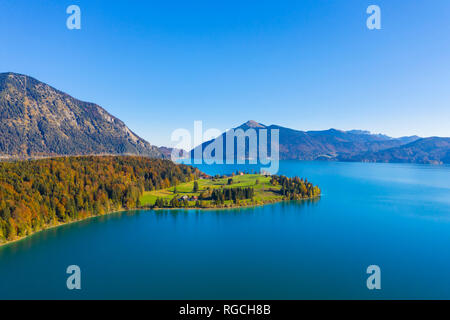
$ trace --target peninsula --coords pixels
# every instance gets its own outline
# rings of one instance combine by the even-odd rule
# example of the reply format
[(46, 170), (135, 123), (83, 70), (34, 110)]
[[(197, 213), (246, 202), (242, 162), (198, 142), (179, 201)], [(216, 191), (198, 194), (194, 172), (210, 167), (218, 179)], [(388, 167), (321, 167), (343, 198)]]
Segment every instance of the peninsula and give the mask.
[(319, 197), (320, 189), (304, 179), (256, 174), (246, 174), (239, 172), (233, 175), (211, 177), (190, 166), (176, 164), (169, 160), (155, 159), (136, 156), (79, 156), (20, 161), (0, 161), (0, 245), (24, 238), (42, 230), (69, 223), (124, 210), (170, 208), (228, 208), (259, 205), (287, 200), (298, 200)]
[(198, 208), (202, 209), (213, 208), (231, 208), (260, 205), (282, 201), (293, 200), (311, 199), (320, 196), (321, 190), (305, 179), (296, 177), (290, 178), (283, 176), (273, 176), (258, 174), (245, 174), (241, 171), (234, 174), (211, 177), (203, 177), (197, 180), (187, 182), (165, 189), (145, 192), (140, 199), (141, 206), (155, 209), (162, 208)]

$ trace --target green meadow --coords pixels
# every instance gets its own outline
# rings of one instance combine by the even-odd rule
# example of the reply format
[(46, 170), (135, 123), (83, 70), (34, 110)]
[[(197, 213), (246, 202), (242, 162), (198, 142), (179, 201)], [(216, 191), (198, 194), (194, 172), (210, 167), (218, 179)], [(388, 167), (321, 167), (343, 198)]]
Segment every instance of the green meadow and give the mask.
[[(158, 198), (169, 201), (176, 196), (181, 197), (186, 196), (190, 198), (195, 197), (199, 197), (203, 193), (211, 192), (211, 190), (219, 188), (243, 188), (252, 187), (255, 192), (255, 196), (251, 199), (242, 200), (239, 206), (254, 205), (262, 204), (272, 202), (281, 201), (283, 198), (279, 192), (281, 188), (279, 185), (275, 186), (270, 183), (271, 177), (267, 177), (259, 174), (247, 174), (245, 175), (237, 175), (233, 177), (229, 177), (213, 179), (200, 179), (195, 181), (198, 183), (198, 191), (194, 193), (194, 181), (183, 183), (171, 188), (160, 190), (146, 192), (141, 196), (140, 201), (142, 206), (153, 206)], [(211, 207), (213, 205), (211, 200), (202, 200), (203, 207)], [(225, 206), (234, 206), (233, 201), (225, 201)], [(197, 201), (189, 201), (189, 206), (194, 206)], [(229, 179), (233, 179), (232, 184), (229, 184)]]

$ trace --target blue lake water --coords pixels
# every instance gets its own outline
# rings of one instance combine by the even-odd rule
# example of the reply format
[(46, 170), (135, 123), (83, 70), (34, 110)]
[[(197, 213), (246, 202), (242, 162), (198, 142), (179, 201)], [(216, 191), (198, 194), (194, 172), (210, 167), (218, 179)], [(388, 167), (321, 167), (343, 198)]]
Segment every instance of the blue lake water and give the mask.
[[(280, 168), (280, 174), (306, 177), (323, 189), (323, 196), (317, 201), (281, 203), (254, 208), (230, 210), (192, 211), (138, 211), (114, 214), (45, 231), (19, 242), (0, 248), (0, 299), (26, 298), (37, 299), (334, 299), (450, 299), (450, 166), (282, 161)], [(82, 276), (82, 291), (69, 291), (66, 287), (66, 268), (70, 265), (80, 265)], [(369, 265), (378, 265), (381, 269), (381, 290), (369, 291), (366, 286), (366, 270)], [(234, 172), (237, 166), (200, 166), (208, 174)]]

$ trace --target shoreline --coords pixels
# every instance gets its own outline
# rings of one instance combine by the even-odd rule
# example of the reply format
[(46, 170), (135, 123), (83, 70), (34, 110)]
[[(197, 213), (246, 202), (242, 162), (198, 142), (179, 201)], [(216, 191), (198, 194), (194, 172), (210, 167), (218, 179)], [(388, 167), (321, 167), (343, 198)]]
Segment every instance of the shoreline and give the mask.
[(258, 204), (244, 205), (235, 206), (229, 207), (203, 207), (205, 208), (197, 207), (182, 207), (176, 208), (172, 207), (164, 208), (152, 208), (148, 207), (144, 208), (139, 209), (150, 210), (158, 211), (163, 210), (206, 210), (204, 211), (213, 210), (228, 210), (244, 208), (248, 208), (261, 207), (267, 205), (274, 204), (282, 202), (301, 201), (310, 200), (316, 199), (321, 197), (321, 195), (317, 195), (319, 196), (305, 198), (296, 200), (289, 200), (281, 199)]
[(137, 211), (150, 210), (154, 211), (171, 210), (199, 210), (203, 211), (220, 210), (228, 210), (244, 208), (250, 208), (261, 207), (267, 205), (283, 202), (299, 201), (310, 200), (316, 199), (321, 197), (321, 195), (316, 196), (297, 200), (286, 200), (282, 199), (268, 202), (260, 204), (245, 205), (230, 207), (211, 207), (203, 208), (191, 207), (169, 208), (159, 208), (141, 207), (126, 209), (117, 210), (106, 213), (102, 215), (92, 216), (82, 219), (61, 223), (54, 225), (48, 227), (38, 231), (32, 233), (26, 236), (23, 236), (14, 240), (8, 241), (0, 244), (0, 249), (7, 246), (27, 239), (42, 232), (57, 228), (68, 225), (81, 222), (86, 221), (90, 219), (97, 218), (110, 215), (117, 213), (131, 211)]

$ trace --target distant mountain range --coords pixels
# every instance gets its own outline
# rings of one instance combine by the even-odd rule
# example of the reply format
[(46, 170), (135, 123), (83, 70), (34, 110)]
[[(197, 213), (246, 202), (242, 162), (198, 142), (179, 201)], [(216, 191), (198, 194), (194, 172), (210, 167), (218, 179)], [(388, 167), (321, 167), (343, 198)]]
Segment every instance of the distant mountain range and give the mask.
[(85, 155), (89, 154), (142, 155), (152, 157), (163, 157), (159, 149), (133, 133), (123, 122), (113, 116), (96, 104), (80, 101), (37, 80), (28, 76), (11, 73), (0, 73), (0, 157), (17, 157), (21, 158), (60, 155)]
[[(121, 121), (96, 104), (80, 101), (29, 76), (12, 73), (0, 73), (0, 158), (28, 158), (69, 155), (107, 154), (122, 155), (140, 155), (159, 158), (170, 158), (173, 149), (164, 147), (158, 148), (136, 135)], [(274, 125), (267, 126), (254, 121), (249, 121), (236, 128), (247, 130), (251, 128), (257, 130), (268, 129), (268, 147), (270, 151), (270, 129), (279, 129), (280, 159), (307, 160), (355, 161), (364, 162), (399, 162), (440, 164), (450, 162), (450, 138), (421, 138), (417, 136), (394, 138), (361, 130), (344, 131), (333, 129), (322, 131), (301, 131)], [(215, 140), (211, 140), (196, 148), (204, 148)], [(222, 134), (224, 146), (226, 146), (226, 135)], [(248, 144), (244, 152), (248, 158)]]
[(413, 142), (402, 145), (398, 147), (391, 148), (374, 152), (368, 152), (352, 156), (353, 157), (347, 158), (343, 157), (342, 160), (365, 162), (385, 162), (408, 163), (439, 164), (450, 164), (450, 138), (430, 137), (432, 138), (427, 138), (419, 139)]
[[(254, 130), (268, 129), (268, 147), (270, 151), (270, 129), (279, 129), (280, 160), (320, 160), (343, 161), (376, 162), (398, 162), (435, 164), (450, 163), (450, 138), (421, 138), (417, 136), (394, 138), (385, 135), (373, 134), (367, 131), (358, 130), (346, 131), (332, 129), (321, 131), (300, 131), (275, 125), (267, 126), (254, 121), (249, 121), (233, 129)], [(215, 140), (211, 140), (198, 147), (203, 150)], [(226, 133), (219, 138), (223, 139), (223, 146), (226, 151)], [(248, 159), (248, 143), (244, 152)], [(195, 149), (191, 151), (191, 156), (194, 157)], [(235, 146), (235, 155), (237, 150)]]

